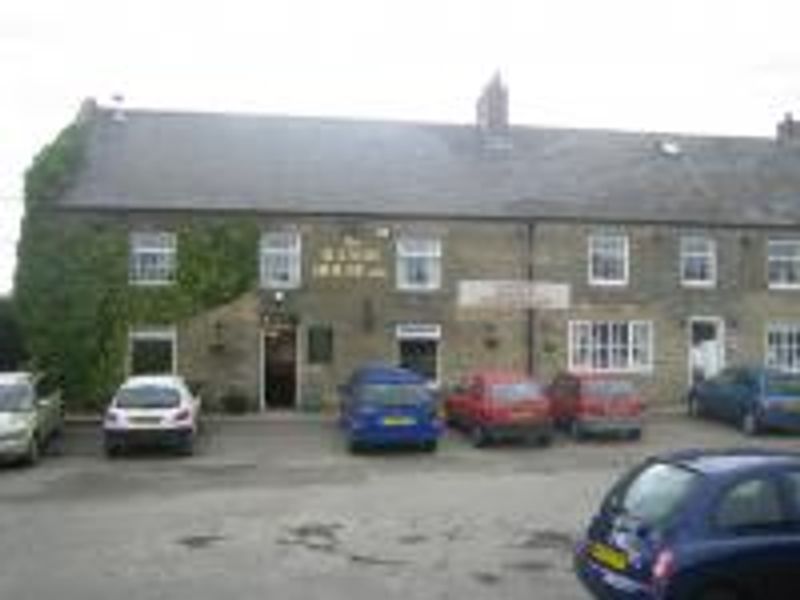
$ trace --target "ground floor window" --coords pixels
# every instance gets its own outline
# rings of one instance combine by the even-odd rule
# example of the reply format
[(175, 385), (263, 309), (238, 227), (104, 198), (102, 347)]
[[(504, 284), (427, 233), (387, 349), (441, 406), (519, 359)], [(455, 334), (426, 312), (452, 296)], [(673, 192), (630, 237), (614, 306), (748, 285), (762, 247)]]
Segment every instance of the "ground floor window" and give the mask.
[(800, 372), (800, 322), (774, 322), (767, 325), (766, 355), (766, 365), (776, 369), (795, 372)]
[(164, 374), (173, 374), (176, 370), (176, 341), (177, 335), (175, 329), (171, 327), (145, 327), (131, 330), (129, 337), (129, 371), (131, 375)]
[(653, 326), (650, 321), (570, 321), (569, 326), (569, 361), (571, 370), (584, 371), (643, 371), (652, 369)]
[(435, 383), (439, 382), (439, 347), (441, 335), (441, 327), (437, 325), (415, 324), (398, 325), (397, 332), (399, 359), (400, 366), (415, 372), (426, 378), (430, 382)]

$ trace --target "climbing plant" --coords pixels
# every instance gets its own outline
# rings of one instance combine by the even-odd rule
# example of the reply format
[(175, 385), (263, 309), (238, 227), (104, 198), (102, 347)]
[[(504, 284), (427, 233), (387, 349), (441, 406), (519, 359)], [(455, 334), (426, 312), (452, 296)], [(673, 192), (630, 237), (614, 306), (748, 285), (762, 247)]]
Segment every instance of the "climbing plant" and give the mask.
[(129, 327), (144, 324), (177, 323), (210, 308), (230, 301), (256, 285), (258, 227), (251, 221), (230, 217), (191, 218), (178, 228), (178, 276), (173, 286), (137, 287), (128, 283), (129, 226), (124, 219), (57, 210), (57, 198), (68, 190), (82, 166), (86, 137), (83, 124), (70, 125), (38, 155), (26, 175), (26, 214), (23, 224), (15, 286), (15, 303), (34, 366), (59, 382), (72, 409), (95, 409), (103, 404), (124, 375)]

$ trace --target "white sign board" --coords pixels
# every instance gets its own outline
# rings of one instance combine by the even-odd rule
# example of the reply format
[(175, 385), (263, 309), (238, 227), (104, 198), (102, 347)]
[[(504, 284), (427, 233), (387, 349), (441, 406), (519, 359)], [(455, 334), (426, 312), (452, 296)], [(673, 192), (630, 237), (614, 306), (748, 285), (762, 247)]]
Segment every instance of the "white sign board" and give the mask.
[(556, 309), (567, 309), (570, 305), (570, 286), (566, 284), (519, 280), (464, 280), (459, 282), (457, 303), (459, 308), (472, 309), (520, 310), (533, 309), (551, 310)]

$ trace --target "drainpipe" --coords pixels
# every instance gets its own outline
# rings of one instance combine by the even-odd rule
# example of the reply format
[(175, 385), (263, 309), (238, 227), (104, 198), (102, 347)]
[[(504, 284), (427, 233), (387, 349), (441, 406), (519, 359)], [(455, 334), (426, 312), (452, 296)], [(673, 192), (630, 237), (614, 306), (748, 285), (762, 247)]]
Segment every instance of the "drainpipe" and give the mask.
[[(528, 375), (533, 375), (535, 366), (535, 320), (536, 314), (534, 308), (530, 307), (526, 309), (526, 341), (527, 353), (526, 368)], [(527, 223), (526, 248), (526, 277), (528, 282), (534, 282), (534, 256), (533, 256), (535, 245), (535, 222), (532, 221)]]

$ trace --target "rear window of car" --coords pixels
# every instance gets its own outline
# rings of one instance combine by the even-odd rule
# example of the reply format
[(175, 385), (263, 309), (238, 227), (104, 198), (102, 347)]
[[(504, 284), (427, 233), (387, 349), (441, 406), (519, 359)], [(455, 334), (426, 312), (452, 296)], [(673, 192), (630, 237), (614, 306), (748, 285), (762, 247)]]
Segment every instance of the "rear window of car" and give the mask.
[(430, 395), (427, 388), (421, 384), (366, 384), (359, 387), (358, 401), (382, 405), (404, 405), (417, 404), (428, 401)]
[(33, 406), (33, 394), (30, 386), (22, 382), (17, 384), (12, 384), (0, 385), (0, 411), (5, 412), (17, 412), (30, 410)]
[(503, 402), (509, 402), (511, 403), (541, 397), (543, 393), (541, 386), (534, 382), (517, 382), (511, 383), (494, 384), (490, 386), (490, 394), (493, 399)]
[(800, 396), (800, 376), (795, 374), (769, 373), (766, 379), (766, 394), (794, 396)]
[(162, 408), (170, 408), (177, 407), (180, 402), (180, 393), (175, 389), (167, 386), (148, 385), (142, 386), (123, 388), (116, 395), (115, 405), (120, 408), (151, 408), (155, 409)]
[(680, 466), (667, 463), (653, 463), (634, 475), (632, 479), (610, 498), (611, 508), (617, 512), (623, 513), (649, 526), (658, 527), (670, 521), (681, 509), (689, 496), (700, 482), (701, 476), (695, 472)]
[(584, 385), (584, 394), (606, 398), (626, 398), (636, 393), (633, 386), (630, 382), (623, 380), (599, 380), (595, 381), (587, 381)]

